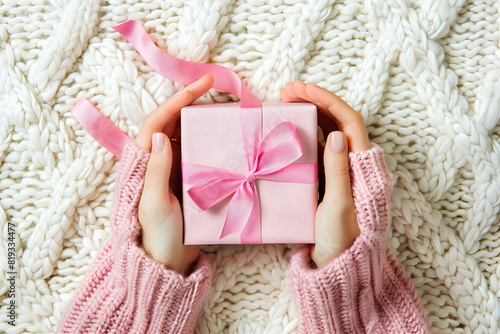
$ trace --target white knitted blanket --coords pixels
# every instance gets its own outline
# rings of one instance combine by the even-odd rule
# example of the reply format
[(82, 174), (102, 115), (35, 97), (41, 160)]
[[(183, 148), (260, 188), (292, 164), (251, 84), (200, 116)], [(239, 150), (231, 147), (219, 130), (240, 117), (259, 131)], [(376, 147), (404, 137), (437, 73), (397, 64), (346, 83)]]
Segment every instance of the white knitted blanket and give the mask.
[[(109, 218), (119, 160), (90, 137), (69, 112), (82, 95), (93, 101), (104, 115), (131, 137), (136, 137), (143, 117), (182, 87), (154, 72), (123, 37), (109, 27), (132, 18), (139, 21), (173, 56), (193, 61), (216, 63), (232, 68), (263, 101), (279, 101), (279, 90), (287, 82), (297, 80), (313, 82), (338, 94), (364, 115), (371, 140), (383, 148), (395, 182), (391, 201), (393, 224), (390, 245), (412, 279), (424, 303), (431, 327), (461, 333), (495, 333), (499, 331), (500, 305), (500, 177), (500, 99), (499, 2), (494, 0), (335, 0), (310, 1), (222, 0), (210, 1), (110, 0), (0, 0), (0, 222), (2, 230), (0, 252), (0, 333), (50, 333), (56, 330), (63, 311), (110, 233)], [(213, 284), (196, 328), (198, 333), (289, 333), (297, 331), (298, 320), (288, 282), (286, 257), (295, 245), (202, 246), (213, 262)], [(212, 89), (200, 102), (228, 102), (235, 97)], [(9, 324), (9, 304), (15, 301), (15, 325)], [(15, 251), (9, 255), (9, 236)]]

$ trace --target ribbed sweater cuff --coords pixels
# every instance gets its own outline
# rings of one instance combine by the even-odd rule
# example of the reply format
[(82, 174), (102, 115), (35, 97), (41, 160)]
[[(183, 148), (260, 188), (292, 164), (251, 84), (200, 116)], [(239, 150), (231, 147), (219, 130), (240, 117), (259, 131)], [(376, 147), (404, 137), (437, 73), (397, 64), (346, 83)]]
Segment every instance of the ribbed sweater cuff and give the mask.
[[(131, 318), (136, 318), (136, 323), (130, 327), (130, 332), (143, 332), (154, 333), (163, 332), (168, 328), (168, 333), (193, 333), (197, 318), (211, 285), (211, 264), (205, 255), (201, 254), (196, 262), (190, 275), (186, 277), (174, 270), (168, 268), (145, 253), (144, 249), (136, 242), (132, 240), (128, 245), (123, 261), (116, 267), (120, 272), (118, 283), (127, 291), (131, 312), (124, 312), (127, 314), (134, 313), (133, 317), (128, 317), (122, 320), (127, 321)], [(141, 328), (141, 323), (148, 327)]]
[[(115, 228), (127, 217), (131, 216), (137, 208), (144, 184), (144, 178), (151, 153), (146, 150), (138, 148), (135, 144), (134, 140), (126, 144), (123, 150), (116, 177), (115, 195), (113, 199), (112, 210), (110, 218)], [(119, 232), (119, 227), (116, 232)]]
[(84, 282), (70, 302), (57, 333), (192, 333), (202, 304), (208, 293), (211, 283), (211, 265), (205, 255), (201, 254), (194, 266), (192, 273), (187, 277), (167, 268), (147, 255), (135, 242), (129, 240), (123, 244), (119, 252), (123, 254), (117, 258), (115, 240), (110, 239), (104, 246)]
[(137, 206), (140, 199), (150, 152), (139, 148), (132, 141), (125, 146), (117, 176), (116, 193), (113, 214), (111, 219), (113, 230), (111, 238), (105, 244), (84, 282), (73, 298), (61, 323), (60, 333), (193, 333), (199, 312), (211, 286), (211, 264), (205, 255), (201, 254), (196, 262), (190, 275), (186, 277), (150, 257), (144, 250), (140, 239), (141, 229), (137, 214)]
[(290, 281), (299, 316), (300, 333), (360, 333), (364, 332), (397, 333), (428, 333), (427, 320), (421, 300), (413, 284), (401, 264), (389, 249), (371, 248), (362, 235), (358, 235), (352, 245), (322, 268), (318, 269), (311, 265), (310, 246), (299, 247), (290, 258)]
[(309, 246), (299, 247), (290, 258), (290, 277), (292, 289), (298, 309), (301, 331), (307, 333), (350, 333), (357, 332), (362, 328), (359, 317), (359, 291), (370, 286), (370, 258), (380, 258), (380, 251), (375, 251), (375, 254), (369, 254), (359, 234), (351, 246), (322, 268), (317, 269), (311, 261)]
[(298, 310), (301, 333), (347, 333), (370, 332), (399, 333), (427, 333), (425, 313), (419, 297), (410, 279), (394, 255), (386, 246), (385, 237), (390, 225), (389, 199), (392, 186), (392, 180), (385, 163), (383, 150), (376, 144), (371, 143), (371, 148), (364, 151), (349, 153), (349, 159), (352, 191), (360, 233), (348, 248), (322, 268), (318, 269), (311, 260), (309, 245), (300, 247), (291, 255), (289, 276), (294, 297)]
[(137, 208), (142, 192), (147, 165), (150, 157), (150, 151), (138, 148), (133, 140), (125, 146), (117, 180), (117, 194), (118, 202), (114, 219), (115, 256), (116, 262), (114, 267), (117, 284), (122, 286), (127, 293), (127, 304), (131, 309), (124, 313), (130, 316), (123, 318), (123, 323), (135, 319), (129, 332), (146, 332), (150, 333), (163, 332), (168, 328), (168, 333), (189, 333), (193, 331), (199, 311), (208, 293), (211, 283), (211, 265), (207, 258), (202, 253), (195, 263), (191, 274), (186, 277), (176, 271), (169, 268), (147, 255), (140, 241), (141, 228), (138, 218)]
[(367, 239), (378, 244), (385, 241), (390, 224), (391, 219), (389, 207), (390, 197), (392, 186), (392, 177), (386, 165), (383, 149), (376, 144), (370, 143), (370, 149), (356, 152), (349, 152), (349, 160), (351, 184), (352, 193), (355, 206), (356, 215), (361, 233), (365, 235)]

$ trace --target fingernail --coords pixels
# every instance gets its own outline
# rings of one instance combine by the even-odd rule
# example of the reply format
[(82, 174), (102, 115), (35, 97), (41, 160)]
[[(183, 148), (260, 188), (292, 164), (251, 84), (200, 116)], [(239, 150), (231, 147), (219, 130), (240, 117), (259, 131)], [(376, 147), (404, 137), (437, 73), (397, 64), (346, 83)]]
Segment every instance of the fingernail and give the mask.
[(333, 151), (337, 152), (341, 152), (344, 150), (345, 146), (345, 137), (343, 133), (338, 131), (337, 131), (330, 134), (330, 147)]
[(153, 134), (153, 141), (152, 139), (153, 144), (153, 148), (154, 152), (160, 152), (163, 150), (164, 146), (164, 140), (162, 134), (159, 132)]

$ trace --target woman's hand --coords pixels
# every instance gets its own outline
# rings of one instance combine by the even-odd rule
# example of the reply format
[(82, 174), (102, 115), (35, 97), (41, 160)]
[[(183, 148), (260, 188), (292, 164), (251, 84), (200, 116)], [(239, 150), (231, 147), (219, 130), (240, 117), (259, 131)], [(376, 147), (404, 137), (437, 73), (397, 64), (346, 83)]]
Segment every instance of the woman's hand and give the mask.
[(180, 197), (180, 163), (178, 151), (172, 149), (170, 138), (175, 138), (179, 142), (180, 134), (179, 120), (181, 108), (189, 105), (209, 90), (214, 85), (214, 79), (212, 75), (208, 74), (191, 84), (163, 103), (155, 110), (145, 117), (139, 133), (135, 140), (135, 146), (152, 152), (147, 167), (144, 186), (138, 209), (138, 218), (143, 230), (142, 241), (146, 253), (169, 268), (177, 271), (186, 276), (190, 273), (192, 264), (199, 258), (200, 246), (183, 246), (183, 223), (181, 207), (176, 195)]
[(323, 198), (317, 209), (315, 230), (316, 242), (311, 248), (311, 258), (320, 269), (350, 246), (359, 233), (359, 229), (356, 216), (350, 181), (348, 157), (348, 152), (362, 151), (370, 148), (368, 136), (362, 115), (354, 110), (345, 102), (334, 94), (311, 83), (305, 84), (298, 81), (286, 84), (285, 89), (280, 89), (280, 96), (285, 102), (304, 101), (314, 103), (318, 109), (318, 123), (325, 135), (329, 133), (323, 154), (318, 154), (318, 165), (321, 166), (321, 156), (323, 156), (324, 172), (325, 177), (323, 180), (321, 170), (318, 174), (320, 181), (320, 199)]

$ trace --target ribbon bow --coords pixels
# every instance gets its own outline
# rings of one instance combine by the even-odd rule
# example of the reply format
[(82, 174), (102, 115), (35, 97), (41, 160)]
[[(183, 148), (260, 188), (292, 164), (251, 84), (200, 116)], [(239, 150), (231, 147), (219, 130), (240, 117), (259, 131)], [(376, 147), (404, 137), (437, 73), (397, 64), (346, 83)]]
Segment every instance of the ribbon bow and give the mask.
[[(211, 72), (215, 79), (214, 88), (228, 91), (241, 99), (241, 111), (240, 115), (243, 141), (249, 174), (243, 175), (213, 167), (187, 163), (183, 163), (183, 183), (195, 185), (189, 189), (188, 194), (199, 208), (204, 211), (233, 194), (220, 238), (241, 231), (241, 243), (261, 243), (260, 210), (258, 193), (255, 183), (255, 179), (300, 183), (317, 183), (317, 168), (315, 163), (303, 164), (291, 164), (303, 155), (301, 141), (293, 124), (289, 122), (280, 123), (271, 130), (262, 141), (262, 103), (242, 82), (234, 72), (220, 65), (194, 63), (178, 59), (162, 51), (153, 43), (144, 29), (138, 22), (131, 20), (112, 27), (126, 38), (156, 72), (172, 80), (180, 82), (186, 85)], [(131, 139), (103, 117), (86, 99), (82, 98), (72, 111), (77, 119), (92, 136), (115, 155), (120, 156), (124, 146)], [(101, 134), (105, 128), (106, 136)]]
[(256, 179), (270, 180), (281, 182), (312, 183), (316, 182), (316, 172), (315, 164), (291, 164), (302, 156), (303, 152), (301, 140), (294, 125), (290, 122), (282, 122), (274, 127), (265, 137), (260, 144), (251, 171), (246, 175), (232, 172), (222, 169), (209, 166), (187, 163), (182, 163), (183, 183), (188, 184), (195, 184), (187, 192), (195, 204), (200, 210), (205, 211), (229, 196), (234, 194), (230, 202), (228, 212), (220, 236), (222, 238), (234, 233), (241, 233), (242, 243), (261, 243), (260, 210), (258, 193), (255, 183)]

